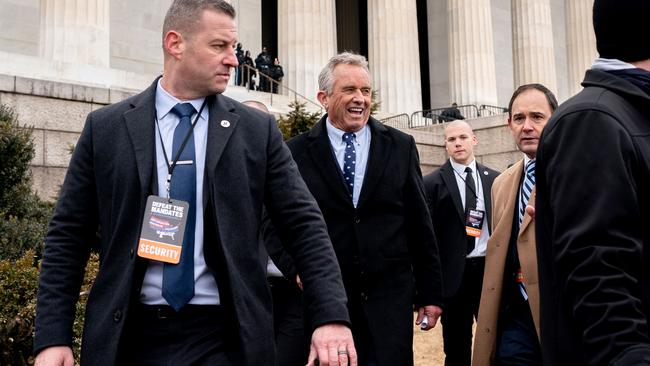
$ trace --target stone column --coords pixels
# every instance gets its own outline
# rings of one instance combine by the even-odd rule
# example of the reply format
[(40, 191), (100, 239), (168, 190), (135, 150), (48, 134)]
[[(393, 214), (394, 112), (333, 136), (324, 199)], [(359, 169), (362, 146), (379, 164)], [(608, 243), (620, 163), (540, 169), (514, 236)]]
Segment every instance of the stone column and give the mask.
[(373, 0), (368, 2), (368, 45), (369, 61), (373, 85), (381, 104), (380, 110), (390, 114), (411, 113), (422, 109), (421, 87), (417, 22), (416, 15), (416, 0)]
[(555, 93), (558, 91), (553, 40), (553, 27), (551, 15), (550, 0), (512, 0), (513, 32), (513, 50), (515, 87), (529, 83), (541, 83)]
[(460, 104), (482, 104), (497, 105), (497, 93), (495, 63), (495, 57), (490, 0), (448, 0), (449, 24), (449, 33), (450, 101)]
[(283, 84), (301, 94), (306, 98), (316, 101), (316, 95), (318, 91), (318, 75), (329, 59), (337, 53), (336, 41), (335, 0), (278, 0), (278, 52), (284, 73)]
[(41, 0), (41, 26), (40, 49), (41, 56), (46, 59), (63, 62), (94, 65), (108, 67), (110, 62), (109, 23), (110, 10), (109, 5), (109, 0)]
[(596, 47), (596, 40), (593, 27), (592, 12), (594, 0), (572, 0), (566, 2), (567, 42), (568, 68), (569, 80), (569, 95), (574, 95), (582, 89), (581, 84), (586, 70), (590, 68), (594, 60), (598, 55)]

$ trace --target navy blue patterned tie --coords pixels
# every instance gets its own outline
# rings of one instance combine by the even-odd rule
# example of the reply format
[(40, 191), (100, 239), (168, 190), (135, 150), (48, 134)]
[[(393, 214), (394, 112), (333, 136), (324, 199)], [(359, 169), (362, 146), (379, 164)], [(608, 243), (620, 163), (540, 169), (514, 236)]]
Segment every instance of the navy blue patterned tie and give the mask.
[(532, 190), (535, 184), (535, 160), (530, 160), (525, 167), (525, 174), (524, 179), (522, 184), (519, 208), (519, 226), (522, 223), (525, 212), (525, 208), (530, 198)]
[(345, 151), (344, 160), (342, 171), (346, 186), (348, 189), (351, 197), (353, 196), (354, 188), (354, 183), (356, 163), (356, 149), (354, 145), (356, 134), (349, 132), (344, 133), (342, 138), (346, 145)]
[[(194, 297), (194, 263), (193, 259), (194, 253), (196, 205), (196, 174), (194, 137), (190, 136), (178, 160), (183, 161), (191, 161), (191, 164), (176, 165), (171, 180), (170, 195), (172, 199), (182, 200), (189, 203), (189, 209), (182, 247), (181, 259), (178, 264), (164, 263), (163, 275), (162, 296), (174, 310), (178, 311)], [(171, 112), (179, 117), (179, 123), (174, 132), (171, 160), (175, 158), (183, 141), (191, 129), (191, 117), (197, 110), (189, 103), (179, 103), (174, 106)]]

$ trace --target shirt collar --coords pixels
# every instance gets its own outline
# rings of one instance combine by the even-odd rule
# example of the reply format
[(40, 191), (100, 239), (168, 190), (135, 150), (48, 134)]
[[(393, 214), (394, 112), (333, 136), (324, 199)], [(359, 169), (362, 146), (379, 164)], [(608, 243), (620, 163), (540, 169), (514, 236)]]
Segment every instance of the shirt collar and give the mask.
[[(197, 98), (197, 99), (183, 101), (175, 97), (165, 90), (162, 85), (160, 79), (159, 79), (157, 84), (155, 101), (156, 111), (157, 115), (156, 116), (159, 121), (163, 119), (171, 110), (176, 104), (181, 103), (191, 103), (194, 107), (196, 111), (199, 111), (206, 97)], [(208, 116), (208, 108), (204, 108), (201, 114), (201, 119), (207, 120)]]
[(476, 172), (476, 161), (474, 158), (468, 165), (464, 165), (456, 162), (451, 158), (449, 160), (451, 164), (453, 169), (458, 173), (461, 174), (465, 172), (466, 167), (470, 167), (472, 170), (472, 172)]
[(534, 160), (530, 158), (529, 159), (528, 155), (524, 154), (524, 170), (526, 166), (531, 160)]
[[(342, 142), (342, 136), (346, 132), (334, 126), (328, 116), (326, 122), (326, 127), (328, 135), (330, 138), (336, 141)], [(368, 133), (368, 127), (366, 123), (359, 131), (354, 132), (357, 142), (361, 141), (365, 138), (365, 134)]]

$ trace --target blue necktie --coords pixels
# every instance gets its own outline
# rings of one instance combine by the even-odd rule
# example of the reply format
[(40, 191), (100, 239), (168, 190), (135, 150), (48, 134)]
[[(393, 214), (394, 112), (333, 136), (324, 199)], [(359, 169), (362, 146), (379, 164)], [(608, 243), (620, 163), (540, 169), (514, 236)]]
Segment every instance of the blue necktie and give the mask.
[(520, 202), (519, 207), (519, 226), (522, 223), (525, 212), (525, 208), (530, 198), (532, 190), (535, 184), (535, 160), (530, 160), (526, 165), (525, 170), (525, 174), (521, 190)]
[(348, 189), (351, 197), (353, 196), (354, 190), (354, 183), (356, 163), (356, 150), (354, 146), (355, 138), (355, 134), (350, 132), (344, 133), (342, 138), (346, 145), (344, 158), (344, 162), (342, 171), (346, 186)]
[[(196, 170), (194, 137), (190, 136), (178, 159), (180, 161), (191, 161), (191, 164), (175, 165), (171, 181), (170, 198), (188, 202), (189, 206), (180, 262), (176, 264), (164, 263), (163, 275), (162, 296), (174, 310), (178, 311), (194, 297), (194, 263), (193, 259), (194, 253), (196, 204)], [(174, 106), (171, 112), (179, 117), (179, 123), (174, 132), (171, 160), (175, 158), (181, 145), (191, 129), (191, 117), (197, 110), (189, 103), (179, 103)]]

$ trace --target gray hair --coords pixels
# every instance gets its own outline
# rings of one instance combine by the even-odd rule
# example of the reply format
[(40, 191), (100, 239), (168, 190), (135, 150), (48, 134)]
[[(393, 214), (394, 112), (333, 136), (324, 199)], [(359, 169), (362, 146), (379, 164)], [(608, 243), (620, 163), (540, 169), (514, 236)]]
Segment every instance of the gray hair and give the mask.
[(349, 52), (343, 52), (332, 57), (321, 71), (318, 78), (319, 89), (326, 92), (328, 96), (332, 94), (333, 84), (333, 72), (336, 66), (340, 64), (344, 64), (362, 67), (370, 76), (367, 59), (361, 55)]
[(204, 10), (212, 10), (226, 15), (234, 19), (236, 15), (235, 9), (226, 0), (174, 0), (167, 11), (163, 24), (163, 41), (165, 34), (171, 30), (175, 30), (181, 32), (185, 32), (184, 36), (191, 34), (194, 29), (195, 25), (199, 23), (202, 14)]

